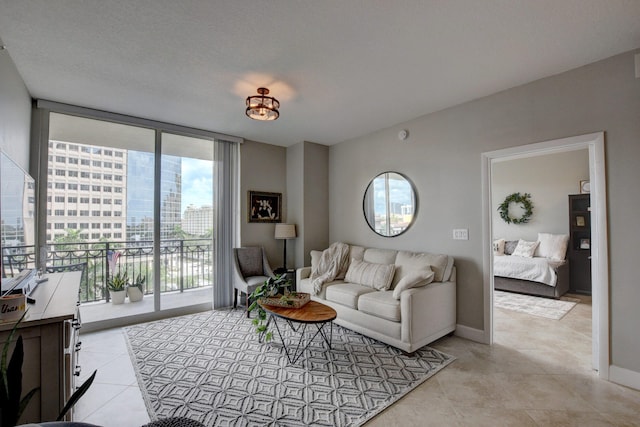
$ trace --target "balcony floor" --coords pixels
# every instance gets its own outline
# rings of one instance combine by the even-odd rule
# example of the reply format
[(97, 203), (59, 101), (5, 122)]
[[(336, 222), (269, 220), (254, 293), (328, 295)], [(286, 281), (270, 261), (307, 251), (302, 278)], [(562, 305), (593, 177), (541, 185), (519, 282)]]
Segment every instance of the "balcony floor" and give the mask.
[(181, 292), (171, 292), (161, 293), (161, 312), (154, 312), (154, 295), (145, 295), (141, 301), (132, 303), (127, 299), (124, 304), (115, 305), (104, 301), (80, 304), (80, 314), (84, 330), (96, 330), (109, 328), (119, 325), (123, 325), (148, 321), (158, 318), (171, 316), (212, 309), (212, 287), (205, 287)]

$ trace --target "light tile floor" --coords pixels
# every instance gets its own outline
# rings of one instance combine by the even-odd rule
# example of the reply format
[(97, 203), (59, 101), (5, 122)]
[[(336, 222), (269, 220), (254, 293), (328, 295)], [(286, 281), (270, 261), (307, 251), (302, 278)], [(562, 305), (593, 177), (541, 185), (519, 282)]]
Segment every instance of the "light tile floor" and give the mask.
[[(447, 337), (432, 343), (432, 347), (455, 356), (457, 360), (366, 424), (366, 426), (640, 426), (640, 392), (598, 379), (596, 373), (591, 370), (591, 300), (582, 296), (584, 300), (559, 321), (541, 318), (499, 309), (495, 310), (495, 343), (492, 347), (455, 337)], [(74, 419), (107, 427), (141, 426), (149, 420), (128, 353), (121, 328), (82, 335), (83, 349), (80, 354), (83, 372), (81, 381), (98, 368), (96, 382), (76, 406)]]

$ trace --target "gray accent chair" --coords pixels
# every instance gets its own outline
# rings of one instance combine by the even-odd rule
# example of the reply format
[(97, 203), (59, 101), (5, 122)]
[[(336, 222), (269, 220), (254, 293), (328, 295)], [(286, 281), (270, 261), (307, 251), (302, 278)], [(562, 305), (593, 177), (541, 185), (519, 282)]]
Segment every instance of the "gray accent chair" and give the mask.
[(234, 255), (234, 308), (237, 308), (238, 297), (238, 293), (245, 293), (245, 305), (247, 312), (247, 317), (249, 317), (250, 294), (261, 284), (265, 282), (270, 277), (274, 277), (274, 274), (270, 266), (263, 247), (243, 247), (233, 249)]

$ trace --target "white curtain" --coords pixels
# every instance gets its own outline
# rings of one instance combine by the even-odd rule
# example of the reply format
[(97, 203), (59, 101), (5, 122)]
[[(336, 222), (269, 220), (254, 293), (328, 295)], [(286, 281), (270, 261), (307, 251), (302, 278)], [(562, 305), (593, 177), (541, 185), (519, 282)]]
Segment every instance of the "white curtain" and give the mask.
[(216, 200), (215, 207), (214, 247), (215, 253), (213, 303), (214, 309), (232, 306), (233, 301), (232, 264), (233, 248), (239, 245), (240, 239), (240, 200), (239, 196), (240, 158), (239, 143), (220, 140), (216, 140), (215, 149), (215, 182), (217, 186), (214, 196)]

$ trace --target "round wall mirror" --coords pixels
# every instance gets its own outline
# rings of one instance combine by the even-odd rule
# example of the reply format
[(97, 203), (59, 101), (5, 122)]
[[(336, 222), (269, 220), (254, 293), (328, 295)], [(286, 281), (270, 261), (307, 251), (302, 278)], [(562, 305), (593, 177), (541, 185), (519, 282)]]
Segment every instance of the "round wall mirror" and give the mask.
[(393, 237), (401, 234), (407, 230), (414, 221), (417, 208), (417, 201), (414, 187), (410, 180), (400, 173), (394, 172), (384, 172), (372, 179), (365, 192), (363, 203), (364, 216), (370, 228), (379, 235), (387, 237)]

